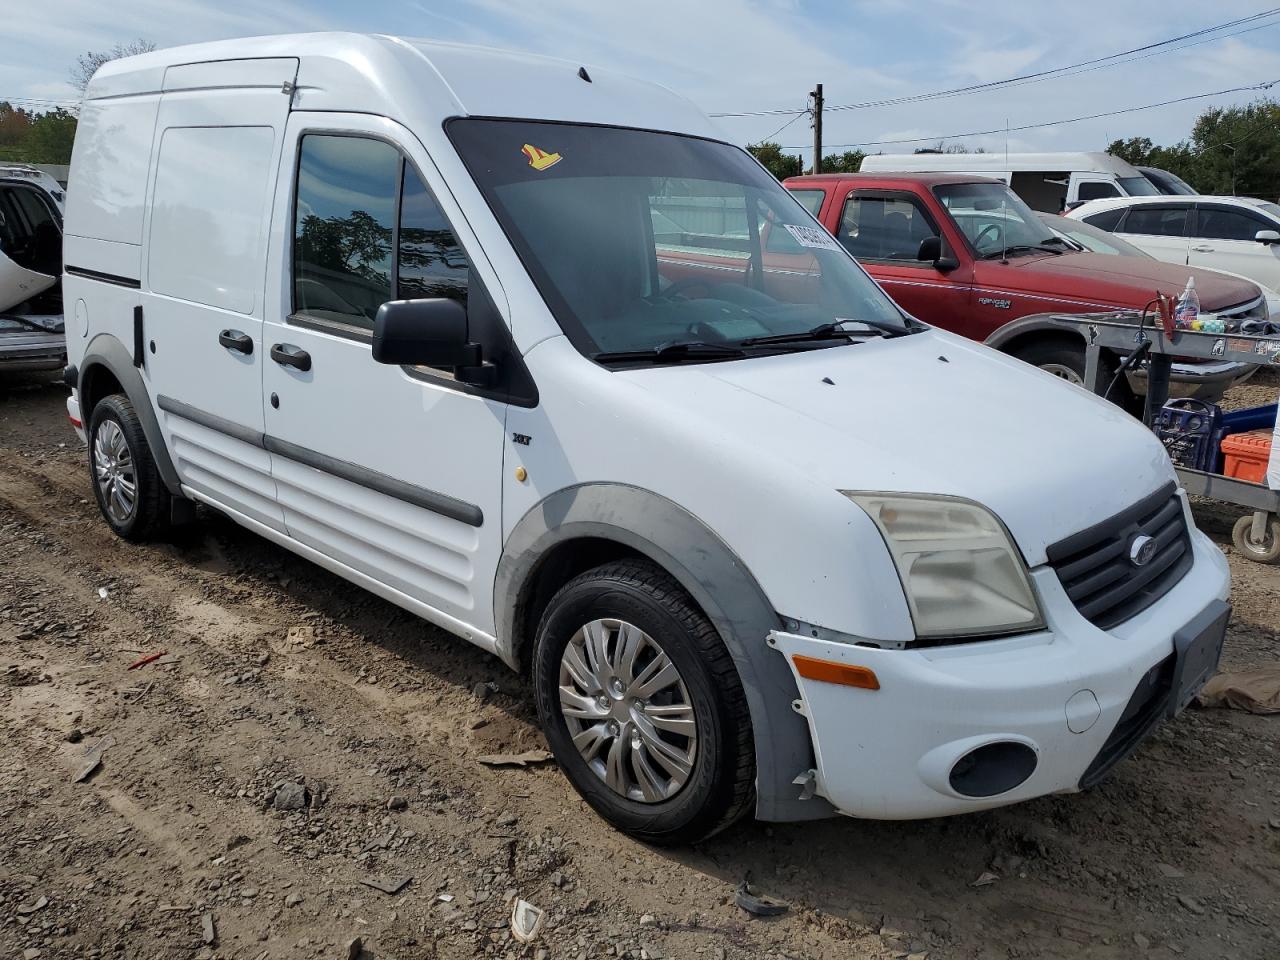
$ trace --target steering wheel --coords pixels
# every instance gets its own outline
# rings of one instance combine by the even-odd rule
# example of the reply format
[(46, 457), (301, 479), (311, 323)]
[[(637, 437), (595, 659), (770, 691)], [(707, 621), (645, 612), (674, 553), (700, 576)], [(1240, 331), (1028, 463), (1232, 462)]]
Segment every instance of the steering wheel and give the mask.
[(1003, 230), (1001, 224), (992, 223), (983, 228), (975, 238), (972, 245), (976, 248), (981, 248), (984, 240), (988, 233), (992, 234), (996, 246), (1003, 246)]
[(660, 296), (665, 298), (682, 295), (688, 289), (704, 288), (709, 289), (712, 281), (704, 277), (694, 276), (684, 278), (670, 284), (660, 292)]

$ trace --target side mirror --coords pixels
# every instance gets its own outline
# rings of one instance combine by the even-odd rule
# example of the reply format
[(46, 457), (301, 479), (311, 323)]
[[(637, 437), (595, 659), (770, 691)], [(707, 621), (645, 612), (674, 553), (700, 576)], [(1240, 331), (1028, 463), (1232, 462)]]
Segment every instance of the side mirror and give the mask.
[(960, 265), (954, 257), (944, 257), (942, 240), (940, 236), (931, 236), (922, 240), (917, 253), (916, 261), (932, 263), (935, 268), (944, 272), (955, 269)]
[(436, 298), (432, 299), (389, 301), (381, 305), (375, 318), (372, 343), (373, 360), (383, 364), (447, 367), (479, 367), (481, 363), (481, 345), (469, 341), (466, 308), (453, 299)]
[(1280, 243), (1280, 231), (1266, 229), (1257, 231), (1255, 238), (1256, 241), (1268, 245)]

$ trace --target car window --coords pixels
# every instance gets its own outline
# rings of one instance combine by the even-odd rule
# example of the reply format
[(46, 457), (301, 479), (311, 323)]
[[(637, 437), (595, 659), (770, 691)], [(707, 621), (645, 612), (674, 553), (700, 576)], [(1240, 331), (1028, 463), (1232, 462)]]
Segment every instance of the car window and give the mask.
[(846, 201), (839, 226), (838, 239), (855, 258), (873, 260), (906, 261), (918, 265), (917, 253), (921, 243), (926, 238), (938, 236), (938, 231), (918, 201), (908, 196), (860, 196), (852, 193)]
[(470, 267), (468, 259), (436, 201), (407, 160), (404, 165), (404, 177), (398, 236), (397, 297), (403, 299), (449, 298), (466, 305)]
[(1115, 197), (1120, 195), (1119, 191), (1114, 184), (1104, 181), (1087, 181), (1079, 184), (1077, 195), (1077, 199), (1082, 202), (1091, 200)]
[(1243, 211), (1200, 207), (1196, 232), (1197, 237), (1208, 239), (1253, 241), (1257, 232), (1264, 229), (1273, 229), (1273, 227)]
[(1181, 237), (1184, 233), (1188, 210), (1186, 206), (1174, 207), (1142, 205), (1130, 207), (1119, 232), (1123, 233), (1154, 236)]
[(814, 217), (818, 216), (825, 194), (823, 190), (807, 190), (798, 189), (790, 191)]
[(1083, 222), (1103, 230), (1110, 232), (1115, 230), (1125, 212), (1125, 208), (1119, 207), (1081, 218)]
[(294, 312), (311, 318), (371, 330), (378, 307), (392, 298), (393, 230), (401, 155), (395, 147), (383, 141), (351, 136), (307, 135), (302, 139), (298, 169), (293, 262)]

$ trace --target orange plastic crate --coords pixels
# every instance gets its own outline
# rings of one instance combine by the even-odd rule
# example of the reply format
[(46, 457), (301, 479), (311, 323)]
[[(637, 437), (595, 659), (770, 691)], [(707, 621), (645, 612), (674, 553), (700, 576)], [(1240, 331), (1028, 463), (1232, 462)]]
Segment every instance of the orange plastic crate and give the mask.
[(1267, 469), (1271, 451), (1273, 436), (1271, 430), (1256, 430), (1226, 436), (1221, 443), (1221, 449), (1224, 455), (1224, 475), (1252, 482), (1265, 484)]

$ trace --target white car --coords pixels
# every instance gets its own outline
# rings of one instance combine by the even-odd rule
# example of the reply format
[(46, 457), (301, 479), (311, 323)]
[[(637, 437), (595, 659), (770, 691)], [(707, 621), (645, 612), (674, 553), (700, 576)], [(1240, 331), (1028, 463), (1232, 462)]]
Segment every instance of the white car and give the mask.
[[(199, 502), (487, 651), (530, 676), (546, 738), (572, 785), (606, 819), (646, 841), (673, 843), (703, 838), (751, 811), (762, 819), (912, 818), (964, 813), (1091, 785), (1191, 698), (1215, 667), (1226, 630), (1229, 577), (1223, 553), (1196, 528), (1161, 443), (1122, 411), (1025, 363), (907, 317), (780, 183), (685, 100), (658, 86), (574, 63), (391, 37), (319, 34), (218, 42), (112, 61), (95, 74), (83, 103), (68, 195), (65, 294), (71, 304), (68, 414), (87, 439), (89, 473), (104, 520), (123, 538), (155, 536)], [(795, 241), (780, 255), (761, 248), (764, 226)]]
[(1117, 235), (1159, 259), (1172, 263), (1211, 268), (1247, 277), (1267, 289), (1280, 290), (1280, 204), (1251, 198), (1200, 195), (1188, 196), (1132, 197), (1096, 200), (1073, 209), (1066, 215)]

